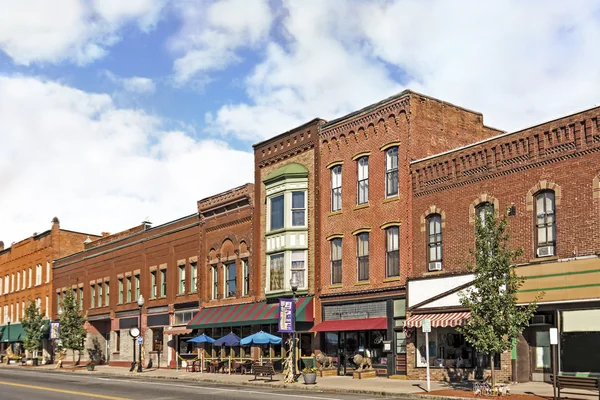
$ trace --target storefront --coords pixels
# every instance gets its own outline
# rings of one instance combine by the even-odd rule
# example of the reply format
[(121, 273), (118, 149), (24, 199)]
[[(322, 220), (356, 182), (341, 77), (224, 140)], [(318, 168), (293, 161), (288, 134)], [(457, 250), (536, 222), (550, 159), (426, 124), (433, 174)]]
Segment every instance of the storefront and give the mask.
[(560, 313), (561, 326), (560, 335), (560, 369), (563, 374), (581, 375), (586, 374), (590, 376), (600, 376), (600, 308), (561, 310)]
[(3, 354), (9, 346), (12, 345), (12, 351), (18, 355), (25, 351), (22, 345), (25, 335), (23, 327), (21, 323), (12, 323), (9, 325), (4, 325), (0, 326), (0, 343)]

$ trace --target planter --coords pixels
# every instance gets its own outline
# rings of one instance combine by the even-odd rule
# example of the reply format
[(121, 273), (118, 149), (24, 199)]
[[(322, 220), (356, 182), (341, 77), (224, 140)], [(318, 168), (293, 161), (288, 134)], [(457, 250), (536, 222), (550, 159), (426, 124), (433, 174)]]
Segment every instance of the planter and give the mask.
[(94, 371), (95, 367), (95, 364), (93, 363), (88, 363), (86, 367), (87, 369), (87, 371)]
[(305, 384), (316, 384), (317, 373), (304, 373), (303, 376)]
[(39, 362), (38, 358), (34, 358), (33, 360), (32, 358), (32, 365), (34, 366), (38, 366)]

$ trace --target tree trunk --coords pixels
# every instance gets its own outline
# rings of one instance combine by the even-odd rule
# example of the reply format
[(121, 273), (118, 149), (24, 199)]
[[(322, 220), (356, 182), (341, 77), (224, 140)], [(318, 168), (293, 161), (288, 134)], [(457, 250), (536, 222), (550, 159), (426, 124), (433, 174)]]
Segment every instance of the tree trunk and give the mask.
[(75, 365), (75, 351), (73, 348), (72, 353), (73, 368)]
[(493, 389), (495, 386), (496, 381), (495, 380), (495, 367), (494, 362), (495, 354), (491, 352), (490, 357), (491, 375), (491, 384)]

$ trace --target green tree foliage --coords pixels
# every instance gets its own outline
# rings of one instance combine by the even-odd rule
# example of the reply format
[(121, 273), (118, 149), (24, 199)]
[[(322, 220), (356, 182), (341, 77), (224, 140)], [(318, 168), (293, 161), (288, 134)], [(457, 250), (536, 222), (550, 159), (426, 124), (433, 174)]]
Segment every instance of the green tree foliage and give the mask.
[(492, 384), (495, 384), (494, 361), (494, 355), (502, 353), (512, 348), (514, 342), (522, 332), (537, 308), (537, 303), (544, 293), (540, 293), (533, 303), (523, 306), (517, 305), (517, 292), (524, 282), (524, 278), (517, 276), (513, 262), (523, 253), (521, 249), (514, 250), (509, 245), (508, 222), (505, 218), (497, 219), (489, 208), (484, 214), (486, 218), (476, 218), (475, 249), (470, 251), (475, 258), (475, 264), (469, 264), (469, 270), (474, 273), (474, 282), (472, 287), (460, 294), (460, 300), (462, 305), (470, 310), (471, 316), (465, 325), (458, 329), (478, 352), (488, 355), (490, 359)]
[(44, 324), (43, 318), (44, 314), (38, 308), (35, 302), (30, 299), (25, 310), (25, 316), (21, 322), (24, 330), (25, 336), (23, 341), (23, 345), (26, 350), (32, 352), (35, 359), (37, 356), (37, 352), (41, 346), (43, 336), (46, 332), (43, 330)]
[(84, 343), (87, 333), (84, 327), (87, 317), (79, 309), (78, 303), (71, 290), (68, 290), (61, 303), (62, 311), (60, 318), (59, 338), (60, 338), (62, 348), (72, 351), (73, 362), (75, 365), (75, 351), (81, 352), (84, 348)]

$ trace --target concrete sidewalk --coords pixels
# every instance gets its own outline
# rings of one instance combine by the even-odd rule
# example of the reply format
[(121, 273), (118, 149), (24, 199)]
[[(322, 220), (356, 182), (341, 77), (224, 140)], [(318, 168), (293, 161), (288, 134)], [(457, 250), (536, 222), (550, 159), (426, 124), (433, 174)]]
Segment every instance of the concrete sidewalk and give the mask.
[[(228, 385), (248, 385), (261, 387), (282, 388), (292, 388), (302, 390), (361, 394), (426, 399), (456, 399), (460, 397), (437, 396), (433, 393), (429, 396), (425, 390), (426, 386), (426, 381), (390, 379), (381, 377), (369, 379), (358, 380), (348, 376), (318, 377), (316, 385), (305, 385), (301, 376), (296, 384), (284, 384), (282, 374), (275, 375), (272, 382), (267, 379), (254, 380), (254, 375), (224, 374), (189, 372), (184, 370), (162, 369), (145, 369), (143, 373), (130, 372), (127, 368), (119, 367), (97, 366), (94, 372), (89, 372), (83, 367), (73, 370), (67, 366), (61, 369), (55, 369), (55, 365), (49, 365), (34, 367), (9, 366), (1, 365), (5, 368), (22, 368), (59, 373), (64, 372), (72, 372), (84, 374), (118, 377), (179, 380), (186, 381), (214, 383)], [(511, 394), (530, 394), (552, 398), (553, 394), (552, 385), (540, 382), (529, 382), (510, 385)], [(598, 398), (598, 392), (576, 390), (572, 389), (566, 392), (564, 397), (585, 399)], [(452, 389), (458, 386), (465, 387), (465, 383), (454, 386), (445, 382), (435, 382), (431, 381), (431, 391)]]

